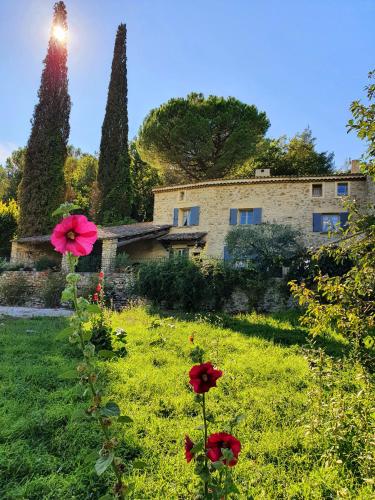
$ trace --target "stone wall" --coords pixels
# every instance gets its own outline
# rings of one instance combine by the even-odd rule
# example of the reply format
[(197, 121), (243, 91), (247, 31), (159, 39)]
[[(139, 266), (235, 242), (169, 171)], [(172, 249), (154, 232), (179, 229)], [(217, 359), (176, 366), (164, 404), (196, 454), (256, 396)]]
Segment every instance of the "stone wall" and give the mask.
[[(20, 283), (25, 292), (21, 295), (22, 305), (28, 307), (46, 307), (43, 297), (47, 282), (51, 277), (62, 277), (65, 276), (59, 273), (45, 271), (41, 272), (31, 271), (8, 271), (0, 274), (0, 305), (13, 305), (8, 303), (1, 290), (4, 285), (16, 289)], [(130, 269), (128, 272), (120, 273), (110, 273), (106, 275), (105, 280), (106, 291), (115, 309), (123, 307), (131, 297), (131, 293), (134, 285), (134, 274)], [(98, 281), (98, 277), (97, 273), (80, 273), (81, 278), (78, 287), (79, 293), (86, 297), (93, 294)]]
[[(44, 272), (12, 271), (8, 271), (0, 274), (0, 305), (15, 305), (8, 302), (1, 292), (3, 284), (10, 286), (13, 290), (18, 284), (22, 283), (24, 291), (22, 295), (22, 303), (16, 304), (28, 307), (46, 307), (43, 297), (43, 293), (47, 283), (51, 276), (55, 278), (60, 277), (62, 285), (64, 276), (62, 273), (43, 271)], [(105, 288), (107, 296), (111, 302), (113, 308), (119, 310), (132, 300), (138, 298), (134, 295), (135, 273), (130, 267), (128, 271), (121, 273), (107, 273), (105, 279)], [(284, 281), (279, 278), (274, 278), (270, 283), (265, 293), (263, 298), (257, 306), (257, 310), (267, 312), (273, 312), (288, 308), (288, 298), (285, 294)], [(240, 289), (236, 289), (224, 307), (224, 311), (228, 313), (235, 313), (248, 312), (250, 307), (248, 297), (244, 291)], [(78, 287), (80, 295), (88, 297), (94, 293), (98, 278), (97, 273), (80, 273), (81, 278)]]
[[(267, 182), (254, 180), (247, 184), (236, 183), (228, 184), (223, 183), (199, 185), (186, 187), (161, 189), (155, 191), (154, 220), (155, 224), (171, 224), (173, 220), (173, 208), (181, 209), (196, 206), (200, 207), (199, 225), (188, 227), (173, 227), (170, 233), (181, 233), (195, 231), (207, 232), (205, 249), (208, 255), (219, 258), (223, 256), (224, 240), (229, 230), (235, 226), (229, 224), (229, 214), (231, 208), (241, 209), (262, 208), (262, 222), (276, 223), (289, 225), (301, 231), (306, 245), (318, 246), (327, 241), (327, 234), (313, 231), (313, 213), (337, 213), (345, 211), (342, 198), (336, 196), (336, 186), (341, 177), (337, 177), (330, 180), (312, 180), (300, 179), (287, 182), (275, 179), (271, 182)], [(362, 176), (348, 177), (349, 195), (357, 200), (362, 206), (375, 201), (375, 190), (373, 182)], [(312, 197), (312, 184), (322, 184), (323, 190), (323, 196), (318, 198)]]

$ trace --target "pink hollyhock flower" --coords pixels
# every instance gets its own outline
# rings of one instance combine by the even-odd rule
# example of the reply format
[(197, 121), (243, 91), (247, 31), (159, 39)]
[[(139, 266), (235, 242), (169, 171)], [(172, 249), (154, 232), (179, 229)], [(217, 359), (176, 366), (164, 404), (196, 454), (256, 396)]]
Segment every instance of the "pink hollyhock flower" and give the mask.
[(96, 287), (96, 292), (100, 292), (102, 288), (102, 287), (99, 283)]
[(104, 277), (104, 272), (102, 271), (100, 271), (99, 276), (100, 279), (103, 279)]
[(212, 462), (216, 462), (220, 460), (222, 456), (222, 448), (230, 449), (233, 455), (233, 459), (227, 464), (225, 459), (223, 463), (231, 467), (236, 465), (241, 448), (241, 444), (240, 441), (230, 434), (222, 432), (220, 433), (216, 433), (209, 436), (207, 441), (206, 448), (208, 457)]
[(209, 362), (198, 365), (194, 365), (191, 369), (189, 373), (190, 381), (188, 382), (192, 385), (195, 392), (201, 394), (209, 391), (209, 388), (216, 387), (216, 380), (222, 376), (222, 371), (214, 369), (214, 368), (210, 362)]
[(98, 302), (99, 298), (97, 293), (94, 293), (93, 296), (93, 300), (94, 302)]
[(62, 220), (60, 223), (55, 226), (51, 238), (51, 242), (57, 252), (64, 254), (68, 252), (78, 257), (88, 255), (91, 253), (94, 244), (97, 239), (97, 228), (95, 224), (91, 222), (83, 215), (70, 215)]
[(192, 448), (194, 447), (194, 443), (191, 440), (187, 434), (185, 437), (185, 455), (187, 463), (189, 463), (194, 457), (194, 456), (191, 452)]

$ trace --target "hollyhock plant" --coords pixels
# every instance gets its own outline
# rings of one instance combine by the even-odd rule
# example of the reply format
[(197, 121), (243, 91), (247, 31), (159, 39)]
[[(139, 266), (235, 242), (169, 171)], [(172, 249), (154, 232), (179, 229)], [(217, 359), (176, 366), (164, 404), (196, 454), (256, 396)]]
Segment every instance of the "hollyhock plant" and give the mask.
[(229, 461), (224, 459), (223, 461), (224, 465), (228, 465), (231, 467), (237, 464), (238, 456), (241, 450), (241, 445), (240, 441), (230, 434), (223, 432), (219, 432), (221, 433), (216, 433), (209, 436), (206, 444), (207, 456), (212, 462), (216, 462), (220, 461), (223, 457), (222, 449), (229, 449), (234, 457)]
[(216, 382), (222, 375), (222, 371), (215, 369), (210, 361), (206, 363), (201, 363), (200, 365), (196, 365), (192, 367), (189, 373), (190, 381), (189, 383), (193, 386), (194, 391), (199, 394), (207, 393), (211, 388), (216, 387)]
[(57, 252), (64, 254), (70, 253), (76, 257), (85, 256), (90, 254), (97, 239), (97, 228), (95, 224), (91, 222), (83, 215), (69, 215), (62, 220), (54, 229), (51, 238), (51, 242)]
[(191, 440), (187, 434), (185, 437), (185, 457), (188, 464), (191, 460), (192, 460), (194, 456), (192, 452), (193, 446), (194, 448), (194, 444)]
[[(233, 481), (230, 469), (237, 463), (239, 454), (241, 450), (241, 444), (239, 440), (229, 433), (223, 432), (214, 433), (208, 436), (208, 422), (206, 404), (206, 395), (210, 389), (216, 387), (217, 380), (222, 377), (223, 372), (213, 366), (211, 362), (203, 362), (193, 366), (189, 372), (189, 382), (196, 394), (196, 399), (201, 405), (202, 411), (203, 425), (198, 429), (202, 429), (202, 437), (195, 444), (189, 436), (185, 435), (185, 458), (189, 464), (193, 459), (196, 463), (195, 472), (202, 480), (202, 489), (198, 496), (206, 499), (225, 499), (231, 494), (239, 492)], [(241, 421), (243, 415), (231, 420), (230, 428)], [(199, 356), (201, 362), (204, 352), (199, 348)], [(191, 354), (196, 357), (196, 347)]]
[[(83, 360), (77, 367), (77, 372), (81, 383), (87, 386), (85, 394), (91, 394), (91, 401), (85, 413), (97, 421), (103, 435), (102, 447), (99, 453), (99, 457), (95, 464), (95, 470), (100, 476), (108, 467), (112, 467), (116, 480), (113, 491), (116, 498), (124, 499), (126, 488), (123, 476), (124, 465), (120, 457), (116, 456), (115, 452), (118, 445), (118, 440), (110, 435), (110, 427), (113, 418), (120, 417), (120, 409), (116, 403), (112, 401), (103, 404), (101, 392), (97, 386), (98, 375), (95, 364), (95, 345), (91, 342), (92, 332), (87, 330), (84, 325), (88, 322), (92, 313), (96, 314), (101, 311), (97, 304), (90, 304), (86, 299), (78, 296), (77, 285), (80, 279), (80, 275), (74, 272), (80, 256), (89, 255), (97, 238), (97, 227), (83, 215), (71, 215), (70, 211), (80, 208), (75, 205), (65, 202), (53, 215), (62, 215), (64, 219), (54, 228), (51, 238), (51, 242), (57, 251), (65, 255), (71, 272), (66, 277), (67, 284), (62, 294), (62, 301), (67, 302), (73, 302), (75, 313), (71, 318), (71, 334), (69, 338), (70, 343), (78, 345), (83, 355)], [(131, 422), (130, 417), (122, 416), (124, 421)]]

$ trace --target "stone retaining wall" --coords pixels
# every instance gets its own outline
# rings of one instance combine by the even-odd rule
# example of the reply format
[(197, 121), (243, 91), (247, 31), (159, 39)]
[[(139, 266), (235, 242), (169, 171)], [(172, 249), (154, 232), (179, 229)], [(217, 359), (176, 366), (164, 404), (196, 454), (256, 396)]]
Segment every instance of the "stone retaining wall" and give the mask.
[[(52, 284), (58, 298), (64, 285), (64, 274), (56, 272), (45, 271), (41, 272), (31, 271), (8, 271), (0, 274), (0, 305), (16, 305), (30, 307), (51, 307), (45, 300), (45, 289)], [(134, 295), (135, 273), (130, 269), (121, 273), (107, 273), (105, 277), (105, 287), (106, 293), (115, 309), (122, 309), (130, 300), (138, 298)], [(257, 306), (258, 311), (273, 312), (287, 308), (288, 298), (285, 294), (283, 279), (276, 278), (271, 280), (263, 298)], [(224, 307), (224, 311), (230, 313), (248, 312), (249, 308), (249, 300), (245, 292), (240, 289), (236, 289)], [(98, 273), (80, 273), (81, 279), (78, 285), (80, 295), (88, 297), (94, 293), (98, 280)], [(9, 298), (4, 293), (5, 287), (9, 292)]]

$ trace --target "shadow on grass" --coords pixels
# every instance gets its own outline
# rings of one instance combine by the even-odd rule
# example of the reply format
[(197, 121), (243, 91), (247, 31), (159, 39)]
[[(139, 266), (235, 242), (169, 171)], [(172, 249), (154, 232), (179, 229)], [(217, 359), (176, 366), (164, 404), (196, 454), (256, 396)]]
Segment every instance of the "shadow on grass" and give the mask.
[[(228, 314), (218, 313), (186, 313), (178, 311), (164, 310), (151, 306), (149, 309), (150, 314), (158, 315), (162, 318), (171, 317), (181, 321), (195, 322), (199, 321), (210, 324), (216, 327), (232, 330), (233, 332), (240, 333), (248, 337), (259, 338), (264, 339), (278, 345), (285, 346), (307, 346), (311, 340), (308, 329), (300, 324), (300, 314), (296, 311), (289, 311), (256, 315), (252, 314), (232, 316)], [(315, 347), (323, 347), (328, 354), (335, 357), (341, 357), (347, 350), (347, 345), (342, 341), (329, 335), (324, 336), (315, 337)], [(282, 326), (283, 323), (288, 325), (284, 329)]]

